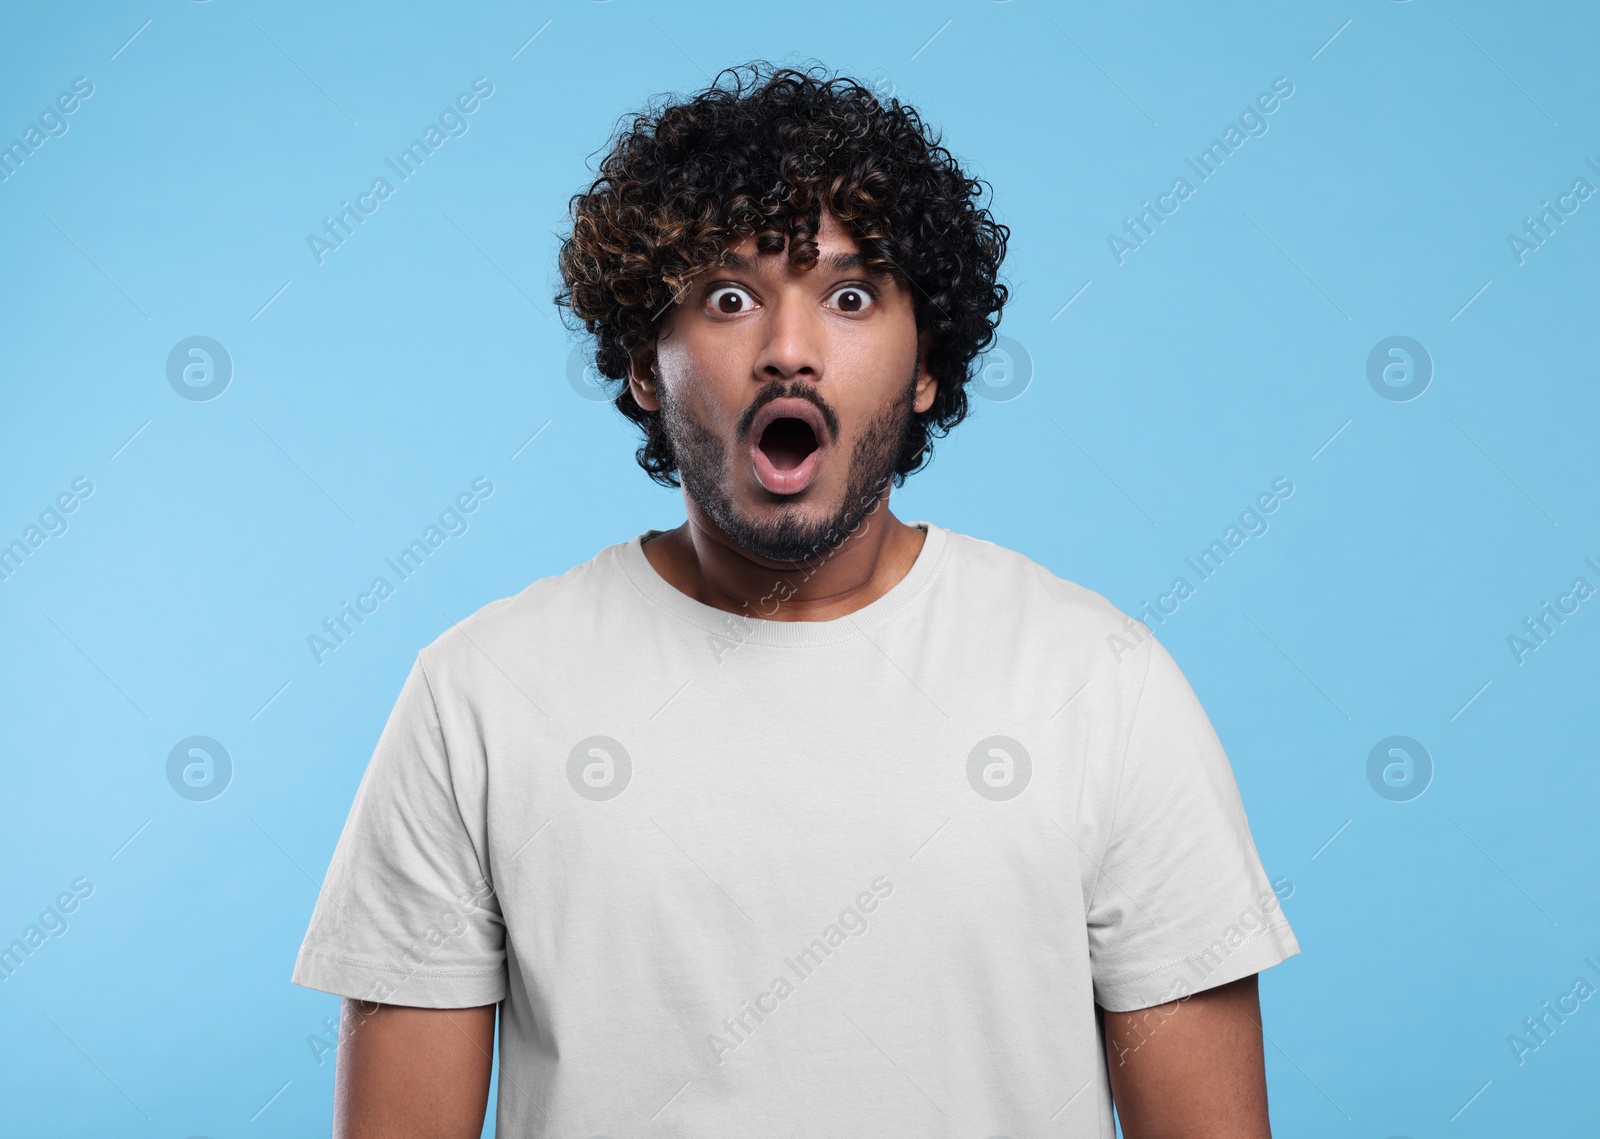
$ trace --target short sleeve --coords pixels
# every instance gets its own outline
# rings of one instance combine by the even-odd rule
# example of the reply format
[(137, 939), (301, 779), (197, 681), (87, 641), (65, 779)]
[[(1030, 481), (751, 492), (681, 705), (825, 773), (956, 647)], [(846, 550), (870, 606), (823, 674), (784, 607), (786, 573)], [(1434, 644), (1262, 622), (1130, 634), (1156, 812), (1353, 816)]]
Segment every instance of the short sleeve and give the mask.
[(302, 986), (362, 1000), (429, 1008), (471, 1007), (500, 1002), (506, 991), (504, 923), (483, 853), (484, 777), (463, 759), (453, 766), (426, 669), (419, 653), (392, 710), (361, 781), (322, 886), (290, 980)]
[(1229, 760), (1196, 695), (1169, 653), (1154, 637), (1147, 638), (1148, 666), (1124, 749), (1109, 840), (1094, 883), (1087, 915), (1096, 1002), (1110, 1011), (1127, 1011), (1161, 1004), (1256, 973), (1301, 951), (1257, 854)]

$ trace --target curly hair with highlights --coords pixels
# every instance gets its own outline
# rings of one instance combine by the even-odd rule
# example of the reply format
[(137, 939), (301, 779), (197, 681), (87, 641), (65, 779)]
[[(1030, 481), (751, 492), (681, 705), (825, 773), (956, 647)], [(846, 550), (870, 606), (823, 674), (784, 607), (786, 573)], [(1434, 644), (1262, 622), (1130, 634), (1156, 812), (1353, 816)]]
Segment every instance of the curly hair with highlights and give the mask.
[(910, 285), (918, 333), (931, 332), (927, 366), (938, 383), (933, 406), (915, 417), (895, 466), (895, 487), (931, 457), (930, 437), (942, 437), (966, 417), (972, 362), (991, 344), (1009, 290), (997, 278), (1010, 231), (981, 202), (986, 184), (967, 175), (914, 108), (819, 67), (777, 69), (759, 61), (723, 71), (709, 87), (685, 101), (667, 101), (623, 118), (590, 186), (570, 199), (571, 228), (558, 253), (562, 287), (554, 301), (595, 340), (595, 367), (605, 379), (619, 382), (614, 406), (645, 433), (635, 458), (652, 479), (665, 486), (678, 487), (677, 462), (659, 415), (638, 406), (626, 383), (630, 359), (651, 367), (663, 316), (699, 274), (718, 265), (731, 247), (752, 234), (761, 253), (784, 252), (799, 269), (814, 265), (824, 205), (855, 240), (869, 267)]

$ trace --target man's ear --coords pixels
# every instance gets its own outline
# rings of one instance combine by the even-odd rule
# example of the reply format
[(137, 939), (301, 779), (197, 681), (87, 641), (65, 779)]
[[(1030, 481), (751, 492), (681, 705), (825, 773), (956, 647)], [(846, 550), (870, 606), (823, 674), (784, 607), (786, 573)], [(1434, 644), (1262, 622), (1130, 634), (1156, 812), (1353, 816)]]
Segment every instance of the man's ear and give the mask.
[(932, 330), (925, 330), (918, 336), (918, 355), (917, 378), (915, 390), (914, 411), (920, 413), (928, 411), (932, 406), (937, 393), (938, 382), (929, 369), (929, 355), (933, 344), (934, 334)]
[(660, 410), (660, 403), (656, 389), (655, 363), (653, 357), (643, 359), (630, 356), (628, 383), (630, 391), (635, 401), (643, 411), (652, 412)]

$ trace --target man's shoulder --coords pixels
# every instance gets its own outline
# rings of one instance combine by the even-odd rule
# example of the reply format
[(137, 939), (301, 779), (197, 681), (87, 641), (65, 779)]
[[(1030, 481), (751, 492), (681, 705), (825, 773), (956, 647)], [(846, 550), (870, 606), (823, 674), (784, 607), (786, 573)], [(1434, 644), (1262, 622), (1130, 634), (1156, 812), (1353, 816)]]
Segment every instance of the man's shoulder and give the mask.
[(950, 601), (962, 606), (990, 644), (1004, 644), (1009, 652), (1031, 661), (1046, 660), (1093, 684), (1101, 699), (1116, 699), (1129, 707), (1138, 702), (1153, 668), (1159, 666), (1163, 675), (1178, 672), (1174, 661), (1148, 625), (1117, 607), (1100, 592), (1055, 572), (1022, 552), (980, 538), (951, 532), (949, 538), (959, 569), (952, 577)]
[(488, 666), (544, 654), (584, 639), (584, 627), (593, 628), (595, 616), (615, 590), (629, 587), (620, 563), (623, 541), (603, 548), (591, 558), (561, 573), (536, 579), (515, 593), (490, 601), (453, 623), (420, 651), (429, 674), (470, 672)]
[(1091, 637), (1103, 643), (1108, 636), (1136, 632), (1142, 637), (1149, 635), (1148, 628), (1131, 618), (1100, 593), (1072, 579), (1060, 575), (1023, 552), (971, 535), (949, 530), (948, 539), (961, 567), (953, 586), (968, 594), (985, 593), (994, 603), (1031, 620), (1064, 621), (1078, 637)]

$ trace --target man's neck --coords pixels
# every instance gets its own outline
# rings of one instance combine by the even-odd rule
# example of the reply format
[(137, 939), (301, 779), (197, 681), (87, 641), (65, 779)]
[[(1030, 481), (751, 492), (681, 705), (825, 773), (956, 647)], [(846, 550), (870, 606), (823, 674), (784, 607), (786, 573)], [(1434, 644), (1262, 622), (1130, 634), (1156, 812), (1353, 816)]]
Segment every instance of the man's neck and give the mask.
[(883, 596), (909, 572), (922, 547), (926, 532), (901, 522), (889, 510), (886, 497), (842, 544), (801, 564), (775, 562), (755, 557), (735, 544), (687, 497), (687, 522), (645, 542), (642, 549), (655, 571), (676, 589), (703, 604), (734, 614), (780, 621), (824, 621), (849, 615)]

